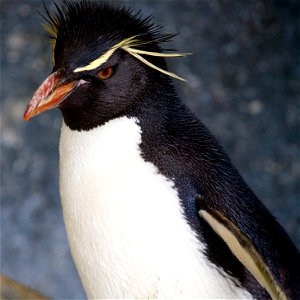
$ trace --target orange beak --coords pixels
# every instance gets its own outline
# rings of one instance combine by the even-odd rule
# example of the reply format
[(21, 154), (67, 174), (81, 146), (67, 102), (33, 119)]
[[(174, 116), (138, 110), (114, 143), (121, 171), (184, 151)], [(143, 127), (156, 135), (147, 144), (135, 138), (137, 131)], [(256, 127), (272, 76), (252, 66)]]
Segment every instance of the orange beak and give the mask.
[(66, 83), (63, 82), (61, 71), (58, 70), (45, 79), (45, 80), (36, 91), (33, 96), (26, 108), (23, 119), (27, 121), (31, 118), (45, 111), (59, 106), (59, 104), (63, 102), (68, 95), (78, 86), (83, 83), (80, 81), (74, 81)]

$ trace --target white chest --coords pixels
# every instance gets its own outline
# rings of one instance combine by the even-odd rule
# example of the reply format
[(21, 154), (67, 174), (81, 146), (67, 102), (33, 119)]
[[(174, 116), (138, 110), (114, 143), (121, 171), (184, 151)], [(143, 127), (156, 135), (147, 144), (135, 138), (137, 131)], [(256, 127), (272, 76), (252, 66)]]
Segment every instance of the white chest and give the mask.
[(139, 148), (141, 141), (141, 132), (137, 120), (124, 117), (109, 122), (102, 126), (87, 132), (71, 131), (66, 125), (62, 126), (60, 145), (60, 187), (64, 218), (72, 255), (84, 286), (89, 298), (244, 298), (251, 298), (249, 294), (236, 286), (233, 281), (223, 276), (208, 262), (203, 253), (204, 247), (198, 240), (185, 220), (176, 190), (171, 182), (161, 175), (153, 164), (143, 160)]

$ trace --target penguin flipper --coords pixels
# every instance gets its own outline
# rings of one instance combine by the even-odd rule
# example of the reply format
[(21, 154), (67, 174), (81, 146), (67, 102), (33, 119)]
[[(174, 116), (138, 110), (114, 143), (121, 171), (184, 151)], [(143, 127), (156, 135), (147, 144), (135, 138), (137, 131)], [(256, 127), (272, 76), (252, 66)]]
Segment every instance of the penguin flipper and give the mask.
[(288, 299), (285, 293), (282, 289), (270, 270), (259, 253), (255, 248), (250, 239), (231, 221), (225, 216), (218, 211), (213, 209), (200, 209), (199, 214), (224, 241), (231, 251), (244, 266), (253, 276), (268, 292), (273, 299), (277, 299), (284, 300)]

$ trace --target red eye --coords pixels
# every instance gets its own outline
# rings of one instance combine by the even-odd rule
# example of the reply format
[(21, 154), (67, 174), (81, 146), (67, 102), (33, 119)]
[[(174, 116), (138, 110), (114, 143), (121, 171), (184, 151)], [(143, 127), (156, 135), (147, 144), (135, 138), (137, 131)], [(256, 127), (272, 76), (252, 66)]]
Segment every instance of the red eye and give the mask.
[(101, 79), (106, 79), (110, 78), (113, 73), (113, 69), (111, 68), (107, 68), (102, 70), (98, 73), (98, 77)]

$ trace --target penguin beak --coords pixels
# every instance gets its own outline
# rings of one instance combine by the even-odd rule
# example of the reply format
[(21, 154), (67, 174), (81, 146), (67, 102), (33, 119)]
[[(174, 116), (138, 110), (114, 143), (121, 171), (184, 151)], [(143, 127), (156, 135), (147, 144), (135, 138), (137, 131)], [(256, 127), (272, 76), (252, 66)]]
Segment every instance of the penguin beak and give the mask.
[(26, 108), (24, 114), (24, 120), (27, 121), (31, 118), (47, 110), (57, 107), (71, 94), (74, 89), (83, 83), (83, 80), (75, 81), (65, 81), (62, 71), (58, 70), (45, 79), (45, 80), (36, 91), (33, 96)]

